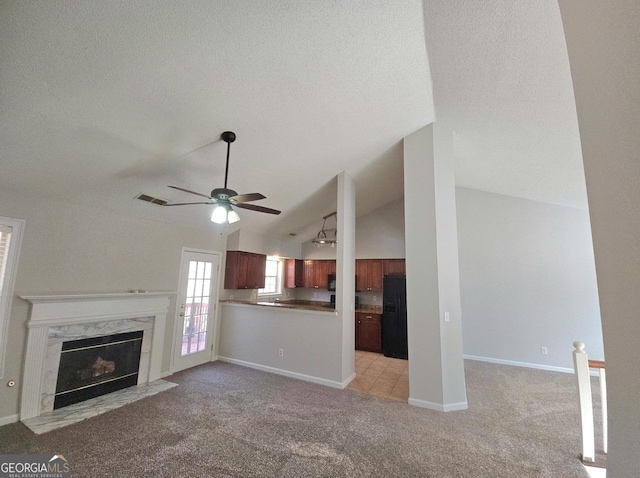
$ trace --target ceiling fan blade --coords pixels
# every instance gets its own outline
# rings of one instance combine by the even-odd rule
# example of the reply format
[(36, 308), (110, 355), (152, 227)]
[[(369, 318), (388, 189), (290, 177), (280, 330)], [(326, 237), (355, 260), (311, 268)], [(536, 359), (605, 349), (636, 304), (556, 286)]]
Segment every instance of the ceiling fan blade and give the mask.
[(281, 213), (281, 211), (261, 206), (250, 204), (239, 203), (234, 205), (237, 206), (235, 207), (266, 213), (273, 214), (277, 215)]
[(213, 199), (208, 195), (207, 195), (179, 187), (169, 185), (168, 187), (185, 192), (192, 194), (209, 199)]
[(259, 193), (249, 193), (245, 194), (241, 194), (230, 197), (229, 198), (230, 201), (238, 203), (244, 203), (264, 199), (267, 197)]
[(175, 206), (194, 205), (203, 204), (208, 205), (212, 205), (217, 203), (215, 202), (188, 202), (186, 203), (168, 203), (163, 205), (166, 206)]

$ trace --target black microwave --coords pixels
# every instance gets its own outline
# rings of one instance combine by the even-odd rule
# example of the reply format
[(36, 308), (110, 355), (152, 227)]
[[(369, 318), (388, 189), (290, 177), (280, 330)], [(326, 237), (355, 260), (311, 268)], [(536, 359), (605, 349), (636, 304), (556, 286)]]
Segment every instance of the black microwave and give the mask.
[(336, 274), (329, 274), (328, 277), (328, 291), (335, 291), (336, 289)]

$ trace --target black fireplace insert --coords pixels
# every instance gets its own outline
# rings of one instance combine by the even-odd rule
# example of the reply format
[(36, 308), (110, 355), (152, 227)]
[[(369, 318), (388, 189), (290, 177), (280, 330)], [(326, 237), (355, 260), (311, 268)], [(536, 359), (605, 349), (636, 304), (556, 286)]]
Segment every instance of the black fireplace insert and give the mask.
[(56, 409), (138, 384), (137, 383), (143, 332), (138, 331), (99, 337), (63, 342), (57, 381), (54, 408)]

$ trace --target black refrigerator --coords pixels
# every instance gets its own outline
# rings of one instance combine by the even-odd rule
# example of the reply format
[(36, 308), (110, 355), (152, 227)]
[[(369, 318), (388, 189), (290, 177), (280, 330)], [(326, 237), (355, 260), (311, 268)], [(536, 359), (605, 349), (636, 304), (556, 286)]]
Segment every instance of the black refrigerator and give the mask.
[(382, 326), (382, 348), (384, 356), (404, 359), (408, 359), (407, 326), (406, 291), (406, 275), (386, 275), (383, 281), (383, 303)]

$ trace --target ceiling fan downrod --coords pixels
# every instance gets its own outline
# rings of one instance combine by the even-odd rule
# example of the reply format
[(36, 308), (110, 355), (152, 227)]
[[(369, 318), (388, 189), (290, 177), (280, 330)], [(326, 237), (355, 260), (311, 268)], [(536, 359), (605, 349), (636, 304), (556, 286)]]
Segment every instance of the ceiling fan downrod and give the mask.
[(230, 148), (230, 144), (236, 140), (236, 134), (230, 131), (226, 131), (221, 134), (221, 139), (227, 143), (227, 152), (226, 161), (225, 174), (224, 189), (227, 189), (228, 172), (229, 168)]

